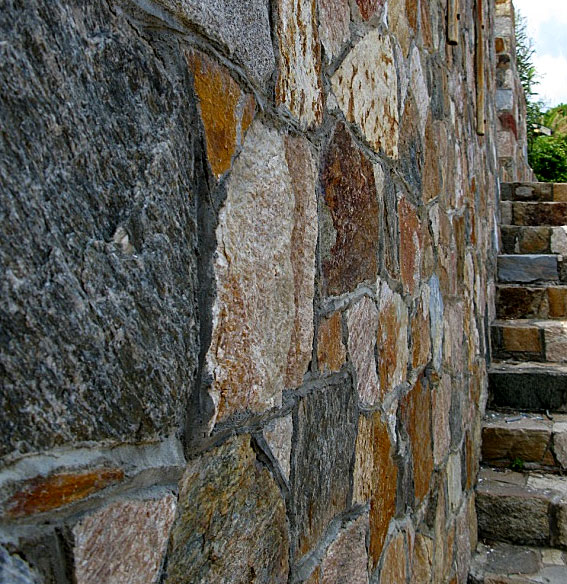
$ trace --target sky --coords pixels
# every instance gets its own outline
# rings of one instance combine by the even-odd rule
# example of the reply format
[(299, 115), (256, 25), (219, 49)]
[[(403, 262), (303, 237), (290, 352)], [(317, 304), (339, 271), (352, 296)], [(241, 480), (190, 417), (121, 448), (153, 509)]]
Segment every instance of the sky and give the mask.
[(542, 100), (546, 106), (552, 107), (561, 103), (567, 103), (567, 0), (513, 0), (514, 6), (526, 20), (528, 36), (533, 39), (535, 51), (533, 61), (540, 83), (534, 88), (538, 94), (537, 98)]

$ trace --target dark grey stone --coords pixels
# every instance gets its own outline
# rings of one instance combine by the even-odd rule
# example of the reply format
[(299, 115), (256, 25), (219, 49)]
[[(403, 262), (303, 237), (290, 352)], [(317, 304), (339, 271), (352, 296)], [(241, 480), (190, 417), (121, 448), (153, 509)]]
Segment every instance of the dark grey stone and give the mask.
[(43, 584), (41, 579), (32, 570), (29, 565), (18, 556), (10, 555), (5, 548), (0, 547), (0, 584)]
[(271, 38), (268, 0), (249, 0), (245, 2), (241, 0), (155, 0), (176, 14), (182, 21), (197, 27), (208, 36), (224, 45), (230, 55), (240, 62), (250, 76), (261, 86), (271, 75), (275, 68), (275, 60)]
[(524, 254), (522, 255), (502, 255), (498, 256), (498, 277), (499, 281), (504, 283), (519, 282), (527, 283), (541, 281), (557, 281), (559, 278), (557, 255), (533, 254)]
[(294, 447), (292, 452), (291, 517), (292, 529), (295, 534), (295, 551), (298, 558), (315, 545), (335, 515), (346, 510), (350, 503), (350, 478), (354, 457), (357, 428), (357, 398), (350, 376), (330, 383), (327, 387), (301, 399), (294, 414)]
[(515, 409), (530, 411), (543, 411), (547, 410), (562, 412), (567, 411), (567, 372), (564, 367), (555, 366), (546, 368), (517, 367), (513, 369), (507, 368), (493, 368), (489, 373), (489, 402), (492, 407), (507, 407)]
[(37, 451), (62, 444), (96, 440), (126, 441), (151, 440), (171, 432), (181, 424), (197, 361), (196, 277), (193, 169), (194, 111), (186, 85), (186, 63), (156, 42), (152, 47), (117, 9), (111, 10), (107, 1), (5, 0), (0, 11), (0, 180), (1, 188), (0, 285), (0, 456)]
[(534, 574), (539, 570), (541, 565), (539, 554), (535, 551), (531, 549), (499, 543), (491, 546), (487, 554), (486, 571), (490, 573), (515, 574)]

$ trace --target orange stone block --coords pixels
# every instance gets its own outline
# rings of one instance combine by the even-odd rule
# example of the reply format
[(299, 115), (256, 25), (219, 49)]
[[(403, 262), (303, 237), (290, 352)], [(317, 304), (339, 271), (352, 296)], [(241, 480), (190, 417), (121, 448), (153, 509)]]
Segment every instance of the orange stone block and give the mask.
[(82, 473), (73, 473), (59, 474), (48, 477), (37, 477), (24, 483), (23, 487), (4, 504), (4, 515), (10, 518), (19, 518), (56, 509), (85, 498), (94, 493), (120, 481), (124, 478), (123, 469), (103, 469)]
[(410, 439), (412, 450), (414, 477), (414, 489), (416, 500), (421, 501), (429, 492), (431, 477), (434, 465), (431, 432), (431, 397), (429, 388), (419, 380), (412, 390), (404, 398), (401, 403), (402, 418)]
[(553, 186), (553, 200), (556, 202), (567, 202), (567, 183), (555, 183)]
[(399, 584), (406, 581), (407, 575), (407, 567), (405, 545), (405, 539), (404, 534), (400, 533), (391, 541), (386, 549), (380, 577), (380, 584)]
[(317, 355), (319, 372), (338, 372), (342, 367), (346, 360), (346, 350), (343, 342), (342, 333), (342, 320), (340, 312), (336, 312), (330, 317), (323, 320), (320, 325), (318, 333)]
[(556, 318), (567, 317), (567, 288), (557, 288), (549, 287), (547, 291), (549, 306), (549, 317)]
[(532, 328), (502, 327), (502, 337), (504, 350), (514, 352), (536, 352), (538, 353), (542, 351), (540, 333), (537, 328)]

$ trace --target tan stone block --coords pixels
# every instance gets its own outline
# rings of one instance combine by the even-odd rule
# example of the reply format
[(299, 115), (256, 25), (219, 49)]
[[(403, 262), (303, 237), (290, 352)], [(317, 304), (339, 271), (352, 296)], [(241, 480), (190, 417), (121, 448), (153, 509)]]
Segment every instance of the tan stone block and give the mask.
[(388, 157), (397, 158), (398, 154), (399, 124), (398, 101), (398, 83), (393, 50), (389, 37), (383, 35), (374, 29), (359, 41), (346, 57), (332, 78), (332, 88), (341, 109), (349, 122), (357, 124), (365, 138), (376, 152), (382, 150)]
[(567, 288), (561, 288), (551, 287), (547, 289), (547, 294), (549, 306), (549, 317), (556, 318), (567, 317)]
[(553, 200), (557, 202), (567, 202), (567, 183), (554, 183), (553, 186)]
[(323, 96), (321, 76), (321, 51), (317, 26), (316, 4), (311, 0), (277, 0), (279, 18), (277, 28), (277, 38), (279, 42), (280, 60), (280, 68), (276, 88), (276, 104), (285, 106), (289, 111), (301, 124), (303, 128), (311, 127), (321, 122), (323, 114)]
[(434, 453), (434, 461), (437, 466), (445, 460), (449, 452), (451, 436), (450, 429), (449, 417), (451, 402), (451, 380), (449, 375), (444, 374), (439, 382), (432, 390)]
[(346, 362), (346, 349), (343, 342), (342, 321), (342, 317), (340, 312), (336, 312), (331, 317), (323, 319), (319, 327), (318, 336), (317, 349), (318, 367), (320, 372), (338, 372)]
[(567, 323), (557, 322), (559, 323), (547, 326), (544, 331), (545, 343), (545, 356), (547, 361), (558, 362), (567, 362)]
[(411, 580), (412, 584), (430, 584), (432, 575), (433, 557), (433, 540), (419, 533), (416, 535), (411, 565)]
[(529, 229), (520, 229), (519, 234), (519, 251), (523, 254), (535, 254), (548, 252), (550, 248), (550, 229), (546, 227), (536, 227)]
[(431, 340), (429, 316), (429, 305), (430, 297), (429, 288), (425, 287), (420, 298), (415, 317), (411, 320), (412, 350), (412, 367), (416, 369), (424, 366), (429, 362), (431, 354)]
[(537, 462), (542, 462), (550, 444), (551, 434), (551, 428), (536, 427), (532, 424), (511, 423), (505, 426), (488, 423), (483, 429), (482, 436), (482, 452), (483, 460), (488, 461), (508, 460), (512, 461), (518, 458), (524, 461)]
[(414, 293), (420, 280), (421, 258), (422, 247), (421, 234), (421, 227), (415, 207), (409, 203), (407, 199), (402, 196), (398, 203), (398, 209), (400, 236), (400, 265), (401, 279), (405, 290), (411, 294)]
[(359, 302), (347, 312), (348, 344), (350, 359), (354, 366), (358, 393), (360, 402), (365, 405), (372, 406), (376, 404), (380, 396), (375, 358), (376, 335), (378, 323), (378, 312), (373, 301), (364, 296)]
[(175, 495), (167, 495), (161, 499), (120, 502), (114, 503), (83, 519), (73, 528), (75, 580), (78, 584), (97, 584), (115, 582), (128, 582), (128, 584), (146, 584), (157, 580), (169, 539), (169, 533), (175, 517), (177, 503)]
[(536, 328), (518, 327), (510, 327), (502, 326), (502, 338), (504, 350), (514, 352), (531, 352), (540, 353), (542, 350), (540, 331)]
[(288, 416), (274, 420), (264, 428), (264, 436), (274, 456), (279, 463), (285, 477), (289, 480), (290, 472), (290, 461), (292, 445), (293, 423), (291, 414)]
[(406, 545), (404, 533), (399, 533), (392, 539), (384, 551), (384, 557), (380, 577), (380, 584), (399, 584), (406, 581), (408, 568), (406, 558)]
[(94, 493), (120, 481), (124, 478), (124, 470), (117, 468), (102, 468), (84, 472), (69, 472), (56, 474), (46, 477), (39, 476), (18, 485), (17, 490), (2, 506), (4, 516), (11, 518), (23, 517), (39, 513), (48, 512), (83, 499)]
[(330, 61), (339, 54), (345, 42), (349, 41), (350, 35), (350, 6), (348, 0), (319, 0), (320, 35), (322, 43), (325, 49), (326, 60)]

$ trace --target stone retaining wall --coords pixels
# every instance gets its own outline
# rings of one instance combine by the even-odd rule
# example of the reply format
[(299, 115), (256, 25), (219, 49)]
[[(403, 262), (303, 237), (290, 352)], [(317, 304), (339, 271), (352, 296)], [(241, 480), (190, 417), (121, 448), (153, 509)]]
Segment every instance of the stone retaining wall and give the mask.
[(485, 1), (366, 0), (5, 0), (0, 15), (1, 264), (0, 525), (0, 582), (149, 583), (378, 583), (465, 582), (476, 533), (473, 497), (486, 378), (487, 340), (495, 265), (497, 172), (493, 4)]

